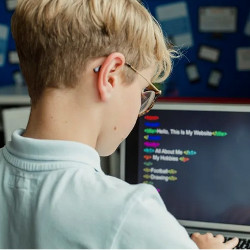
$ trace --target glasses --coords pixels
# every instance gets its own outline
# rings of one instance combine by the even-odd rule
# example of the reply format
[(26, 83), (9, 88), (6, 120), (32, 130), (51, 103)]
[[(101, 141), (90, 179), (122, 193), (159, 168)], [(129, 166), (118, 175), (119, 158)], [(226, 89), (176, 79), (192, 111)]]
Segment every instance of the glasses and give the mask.
[[(146, 114), (151, 110), (155, 103), (157, 99), (161, 94), (162, 93), (161, 90), (160, 90), (154, 86), (152, 82), (151, 82), (145, 77), (137, 70), (131, 65), (129, 63), (125, 63), (126, 67), (127, 66), (140, 76), (149, 84), (147, 88), (141, 92), (141, 105), (140, 109), (139, 114), (138, 116), (140, 117)], [(96, 73), (100, 71), (101, 66), (95, 68), (94, 71)]]

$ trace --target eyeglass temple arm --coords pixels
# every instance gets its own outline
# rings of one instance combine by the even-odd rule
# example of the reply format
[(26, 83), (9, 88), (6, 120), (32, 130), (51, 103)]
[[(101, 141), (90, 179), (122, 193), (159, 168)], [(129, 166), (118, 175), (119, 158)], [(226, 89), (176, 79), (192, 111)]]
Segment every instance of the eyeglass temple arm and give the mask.
[[(162, 92), (162, 91), (157, 88), (146, 78), (137, 70), (130, 64), (129, 63), (125, 63), (125, 65), (129, 67), (135, 72), (141, 76), (145, 81), (146, 79), (146, 81), (156, 92), (156, 93), (160, 95)], [(95, 73), (99, 72), (101, 67), (102, 66), (99, 66), (93, 69)]]
[(133, 66), (128, 63), (125, 63), (125, 65), (127, 65), (129, 67), (135, 72), (139, 75), (144, 79), (145, 79), (150, 86), (158, 93), (156, 94), (161, 94), (162, 91), (157, 88), (145, 77), (139, 72), (138, 73), (138, 69), (137, 71)]

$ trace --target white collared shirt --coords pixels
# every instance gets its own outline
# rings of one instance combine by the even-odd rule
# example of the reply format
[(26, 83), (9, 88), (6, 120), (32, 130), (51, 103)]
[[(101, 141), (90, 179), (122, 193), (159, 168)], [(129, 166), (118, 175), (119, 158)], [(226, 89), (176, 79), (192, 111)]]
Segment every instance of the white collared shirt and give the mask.
[(132, 185), (113, 177), (104, 174), (100, 166), (100, 157), (94, 149), (86, 145), (75, 142), (31, 139), (22, 137), (23, 130), (18, 130), (13, 133), (12, 139), (0, 152), (0, 248), (143, 248), (198, 248), (189, 237), (186, 231), (166, 209), (162, 200), (154, 187), (146, 184)]

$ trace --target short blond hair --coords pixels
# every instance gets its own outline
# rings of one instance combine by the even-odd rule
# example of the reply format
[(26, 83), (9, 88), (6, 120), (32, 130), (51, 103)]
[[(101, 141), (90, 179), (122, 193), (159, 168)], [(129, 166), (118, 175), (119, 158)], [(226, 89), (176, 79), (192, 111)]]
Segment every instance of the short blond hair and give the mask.
[[(139, 70), (155, 65), (157, 70), (155, 78), (158, 82), (165, 80), (168, 76), (172, 68), (171, 59), (172, 52), (168, 47), (160, 26), (144, 6), (136, 0), (19, 0), (16, 10), (12, 18), (12, 32), (15, 40), (20, 62), (20, 66), (27, 83), (32, 102), (35, 103), (39, 98), (41, 94), (46, 87), (53, 87), (57, 88), (74, 87), (78, 82), (86, 64), (89, 59), (98, 57), (107, 56), (113, 52), (119, 52), (124, 54), (126, 61)], [(133, 72), (126, 71), (126, 76), (131, 82), (134, 77)]]

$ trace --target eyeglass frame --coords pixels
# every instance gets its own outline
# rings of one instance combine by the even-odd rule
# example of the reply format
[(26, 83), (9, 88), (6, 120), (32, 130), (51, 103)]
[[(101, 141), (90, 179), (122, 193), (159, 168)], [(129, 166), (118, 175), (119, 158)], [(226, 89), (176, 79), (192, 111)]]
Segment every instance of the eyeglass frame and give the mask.
[[(142, 77), (149, 85), (152, 89), (146, 91), (153, 91), (155, 92), (155, 96), (152, 102), (149, 107), (148, 107), (146, 111), (143, 112), (138, 115), (139, 117), (143, 116), (149, 112), (151, 110), (155, 103), (157, 99), (162, 93), (162, 91), (160, 90), (150, 81), (144, 76), (136, 69), (130, 64), (129, 63), (125, 63), (125, 65), (129, 67), (131, 69), (136, 73)], [(96, 73), (98, 73), (101, 67), (102, 66), (99, 66), (97, 67), (92, 70)]]

